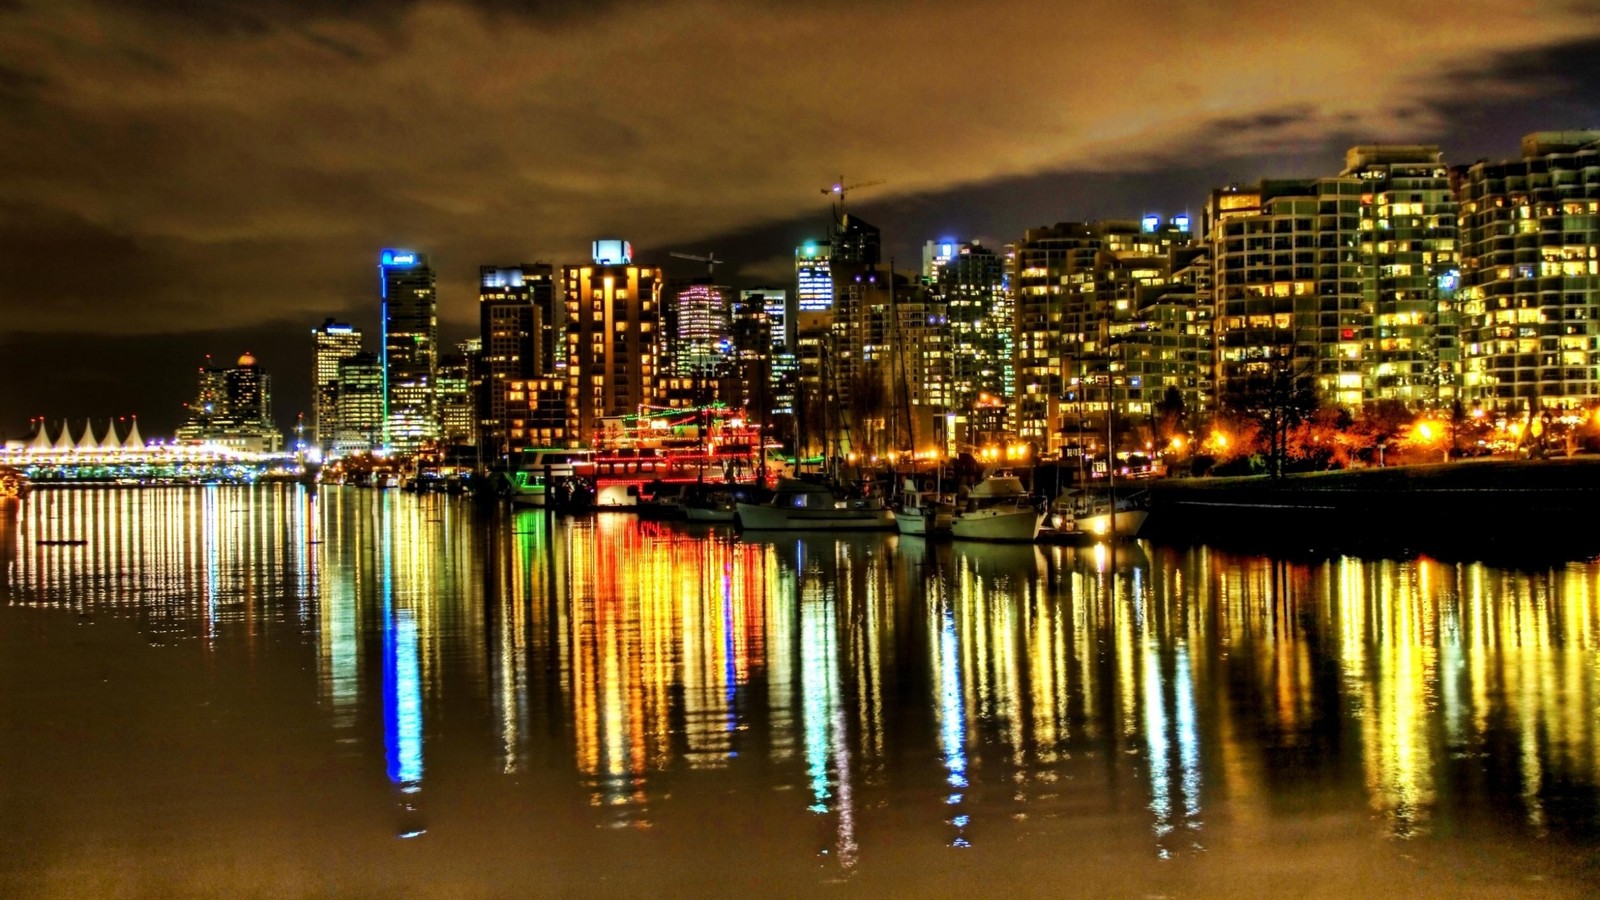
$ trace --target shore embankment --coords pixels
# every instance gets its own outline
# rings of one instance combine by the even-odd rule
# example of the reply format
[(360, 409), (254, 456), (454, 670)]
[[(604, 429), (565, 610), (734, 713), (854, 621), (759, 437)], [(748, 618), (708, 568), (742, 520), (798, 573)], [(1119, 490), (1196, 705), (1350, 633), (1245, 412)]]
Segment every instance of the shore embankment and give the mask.
[(1424, 552), (1446, 551), (1466, 555), (1485, 551), (1536, 552), (1572, 558), (1600, 554), (1600, 456), (1550, 460), (1485, 460), (1288, 475), (1275, 479), (1266, 476), (1176, 479), (1151, 482), (1150, 517), (1143, 535), (1159, 541), (1265, 547), (1406, 549)]

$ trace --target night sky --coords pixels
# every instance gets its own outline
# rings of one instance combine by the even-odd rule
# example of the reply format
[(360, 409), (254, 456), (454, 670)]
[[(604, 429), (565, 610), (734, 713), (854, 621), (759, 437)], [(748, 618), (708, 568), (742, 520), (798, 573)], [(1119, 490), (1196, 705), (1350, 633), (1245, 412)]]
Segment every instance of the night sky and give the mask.
[(789, 282), (794, 244), (823, 234), (828, 206), (819, 189), (837, 179), (886, 181), (851, 198), (852, 209), (884, 229), (888, 249), (914, 269), (924, 239), (973, 236), (996, 245), (1056, 221), (1198, 210), (1210, 188), (1234, 181), (1336, 173), (1353, 142), (1440, 142), (1450, 163), (1516, 156), (1524, 132), (1600, 126), (1600, 3), (1494, 0), (1341, 2), (843, 2), (379, 2), (375, 0), (0, 0), (0, 436), (22, 436), (29, 419), (139, 414), (146, 434), (171, 434), (206, 353), (228, 360), (249, 349), (274, 376), (276, 417), (286, 427), (309, 402), (310, 329), (331, 314), (362, 326), (376, 345), (378, 249), (397, 245), (430, 253), (439, 274), (442, 335), (452, 343), (475, 330), (477, 266), (527, 261), (582, 262), (594, 237), (631, 239), (638, 259), (686, 276), (699, 271), (666, 253), (716, 251), (740, 285)]

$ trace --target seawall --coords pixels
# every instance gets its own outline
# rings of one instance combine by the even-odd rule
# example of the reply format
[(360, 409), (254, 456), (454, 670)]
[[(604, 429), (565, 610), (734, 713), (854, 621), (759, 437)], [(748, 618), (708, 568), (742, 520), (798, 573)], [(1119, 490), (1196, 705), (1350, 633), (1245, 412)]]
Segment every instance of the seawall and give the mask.
[(1485, 550), (1550, 552), (1570, 558), (1600, 554), (1600, 458), (1522, 461), (1494, 460), (1291, 475), (1278, 479), (1255, 477), (1175, 479), (1151, 482), (1150, 518), (1142, 535), (1158, 541), (1268, 547), (1405, 549), (1430, 552), (1441, 549), (1469, 555)]

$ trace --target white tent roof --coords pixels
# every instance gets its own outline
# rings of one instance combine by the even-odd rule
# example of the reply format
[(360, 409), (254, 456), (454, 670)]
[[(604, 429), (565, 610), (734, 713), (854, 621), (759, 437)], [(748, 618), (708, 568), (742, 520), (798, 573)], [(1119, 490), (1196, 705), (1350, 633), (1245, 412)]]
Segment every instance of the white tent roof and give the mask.
[(142, 450), (146, 447), (144, 440), (140, 434), (136, 417), (132, 417), (129, 433), (122, 444), (123, 449), (128, 450)]
[(74, 446), (70, 431), (70, 428), (66, 420), (63, 419), (60, 430), (52, 446), (53, 450), (59, 452), (68, 452), (72, 450)]
[(37, 430), (26, 448), (28, 452), (49, 452), (52, 447), (48, 432), (47, 422), (40, 418)]
[(122, 445), (117, 436), (115, 420), (108, 420), (108, 426), (103, 439), (99, 442), (98, 449), (105, 452), (114, 452), (122, 450)]
[(86, 419), (85, 428), (76, 445), (76, 449), (81, 452), (95, 451), (99, 451), (99, 442), (94, 436), (92, 421)]

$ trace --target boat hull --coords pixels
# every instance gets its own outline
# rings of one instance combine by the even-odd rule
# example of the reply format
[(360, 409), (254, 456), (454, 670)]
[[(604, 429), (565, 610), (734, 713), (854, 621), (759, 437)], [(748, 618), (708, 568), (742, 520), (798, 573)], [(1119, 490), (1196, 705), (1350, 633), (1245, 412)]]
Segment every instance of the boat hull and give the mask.
[(1042, 518), (1036, 510), (1028, 507), (1021, 507), (1012, 509), (989, 509), (966, 513), (956, 517), (951, 526), (952, 537), (960, 540), (1031, 543), (1037, 539)]
[[(1116, 536), (1127, 538), (1137, 537), (1148, 515), (1147, 510), (1118, 510), (1115, 515), (1115, 526)], [(1111, 513), (1104, 513), (1076, 518), (1073, 523), (1073, 530), (1098, 536), (1107, 536), (1111, 530)]]
[(538, 508), (545, 508), (547, 500), (546, 493), (542, 485), (537, 488), (527, 488), (517, 489), (509, 494), (510, 503), (514, 506)]
[(869, 509), (835, 508), (830, 509), (778, 508), (769, 505), (738, 503), (737, 508), (738, 522), (744, 530), (817, 531), (876, 531), (889, 530), (895, 527), (893, 513), (887, 509)]
[(700, 523), (719, 523), (726, 524), (735, 523), (737, 516), (737, 510), (730, 508), (725, 509), (721, 508), (691, 507), (686, 508), (686, 516), (689, 521)]
[(622, 509), (633, 510), (639, 505), (637, 486), (626, 483), (603, 483), (598, 486), (594, 503), (594, 508), (604, 510), (608, 509), (615, 510)]

